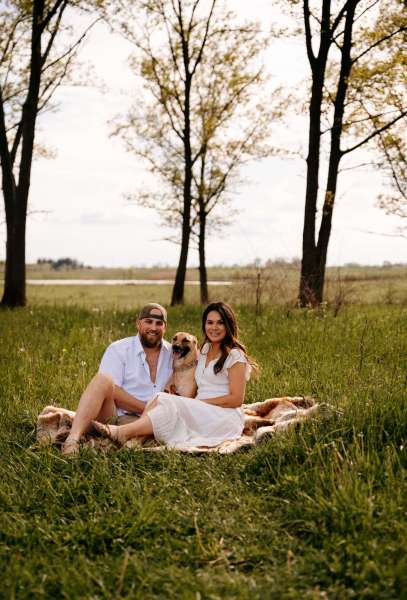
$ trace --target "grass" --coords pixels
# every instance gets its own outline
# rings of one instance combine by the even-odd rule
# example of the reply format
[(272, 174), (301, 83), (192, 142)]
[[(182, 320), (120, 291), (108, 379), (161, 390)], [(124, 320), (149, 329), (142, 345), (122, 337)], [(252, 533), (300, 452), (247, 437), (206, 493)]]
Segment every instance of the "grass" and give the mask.
[[(208, 267), (208, 280), (231, 282), (232, 286), (220, 285), (209, 287), (213, 297), (221, 296), (232, 303), (254, 304), (258, 296), (262, 304), (296, 304), (300, 271), (300, 261), (286, 262), (278, 261), (268, 261), (262, 268), (253, 265), (228, 267), (222, 266)], [(407, 305), (407, 264), (396, 264), (395, 265), (373, 266), (350, 265), (342, 267), (328, 267), (326, 274), (325, 297), (329, 304), (339, 308), (346, 304), (394, 304)], [(52, 294), (41, 286), (28, 286), (28, 294), (30, 302), (72, 304), (78, 303), (92, 307), (92, 303), (104, 307), (113, 306), (113, 301), (123, 308), (130, 308), (139, 302), (139, 298), (150, 288), (148, 296), (155, 296), (159, 302), (170, 303), (172, 285), (159, 285), (143, 286), (127, 284), (115, 287), (114, 294), (111, 287), (94, 285), (86, 289), (82, 286), (67, 285), (64, 290), (57, 286), (52, 287)], [(27, 264), (27, 279), (87, 279), (102, 280), (106, 279), (175, 280), (175, 268), (162, 266), (147, 268), (138, 267), (124, 268), (87, 268), (54, 270), (48, 265)], [(186, 286), (186, 303), (199, 303), (199, 286)], [(199, 281), (198, 268), (188, 268), (186, 277), (187, 281)], [(4, 278), (4, 264), (0, 264), (0, 279)]]
[[(236, 306), (245, 342), (262, 367), (261, 377), (248, 385), (248, 402), (285, 394), (309, 394), (343, 411), (305, 424), (243, 454), (228, 456), (184, 456), (168, 450), (158, 455), (126, 449), (104, 455), (85, 450), (77, 460), (64, 459), (55, 448), (34, 449), (34, 421), (41, 408), (50, 402), (74, 408), (81, 391), (97, 367), (102, 351), (111, 340), (133, 333), (133, 310), (95, 306), (64, 305), (62, 297), (56, 305), (38, 300), (26, 309), (0, 312), (0, 384), (2, 402), (0, 444), (0, 571), (2, 575), (0, 598), (161, 598), (188, 599), (249, 598), (326, 599), (368, 598), (374, 600), (403, 598), (407, 587), (406, 538), (406, 437), (407, 309), (396, 305), (345, 306), (336, 317), (328, 308), (317, 311), (269, 307), (256, 317), (252, 306)], [(188, 306), (169, 309), (169, 336), (181, 327), (199, 335), (200, 307)]]

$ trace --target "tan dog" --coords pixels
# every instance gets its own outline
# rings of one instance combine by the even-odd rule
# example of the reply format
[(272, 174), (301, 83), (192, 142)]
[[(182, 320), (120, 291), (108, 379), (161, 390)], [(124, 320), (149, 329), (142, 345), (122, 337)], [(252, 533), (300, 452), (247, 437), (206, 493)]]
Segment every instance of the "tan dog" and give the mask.
[(195, 373), (198, 355), (198, 343), (196, 337), (186, 332), (177, 332), (172, 339), (173, 365), (173, 374), (171, 378), (166, 384), (165, 391), (186, 397), (195, 398), (197, 389), (195, 379)]

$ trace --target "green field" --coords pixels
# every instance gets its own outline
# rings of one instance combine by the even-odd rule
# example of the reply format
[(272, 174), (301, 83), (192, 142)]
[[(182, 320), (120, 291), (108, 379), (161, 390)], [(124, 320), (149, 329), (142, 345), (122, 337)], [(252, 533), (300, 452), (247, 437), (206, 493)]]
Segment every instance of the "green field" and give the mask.
[[(235, 303), (245, 342), (262, 367), (260, 379), (251, 382), (246, 396), (249, 402), (287, 394), (309, 394), (343, 412), (316, 419), (244, 453), (230, 456), (188, 456), (169, 451), (151, 454), (136, 450), (119, 450), (106, 455), (85, 450), (78, 459), (64, 459), (55, 448), (35, 449), (35, 416), (48, 403), (74, 408), (83, 387), (95, 371), (102, 352), (109, 341), (132, 334), (134, 310), (146, 300), (168, 292), (162, 288), (137, 286), (70, 288), (29, 288), (29, 308), (0, 312), (1, 465), (0, 508), (0, 598), (55, 598), (106, 599), (117, 598), (230, 599), (327, 599), (368, 598), (374, 600), (406, 597), (407, 581), (406, 462), (407, 310), (404, 303), (343, 305), (335, 316), (334, 308), (301, 311), (289, 306), (264, 306), (258, 316), (254, 306)], [(169, 335), (181, 328), (200, 335), (200, 306), (191, 305), (169, 309)]]
[[(88, 286), (67, 284), (62, 286), (27, 285), (28, 304), (35, 305), (78, 305), (92, 309), (109, 308), (128, 309), (151, 298), (168, 305), (171, 299), (172, 285), (155, 285), (154, 280), (174, 280), (176, 269), (168, 267), (117, 269), (102, 268), (66, 269), (55, 271), (48, 265), (28, 265), (26, 278), (53, 280), (92, 279), (97, 280), (116, 279), (125, 281), (133, 279), (152, 280), (151, 285), (126, 284), (113, 286), (99, 285)], [(260, 268), (254, 266), (224, 267), (209, 267), (208, 272), (209, 280), (229, 283), (209, 286), (210, 299), (221, 298), (233, 304), (258, 304), (260, 309), (271, 304), (295, 307), (298, 295), (299, 263), (270, 262)], [(392, 265), (367, 267), (355, 265), (337, 268), (332, 266), (326, 271), (325, 300), (334, 311), (342, 310), (344, 306), (354, 304), (378, 304), (407, 306), (407, 265)], [(199, 285), (185, 285), (185, 299), (187, 304), (199, 304)], [(188, 269), (186, 281), (199, 281), (199, 276), (197, 269)], [(0, 266), (0, 279), (4, 266)], [(0, 292), (3, 284), (0, 280)]]

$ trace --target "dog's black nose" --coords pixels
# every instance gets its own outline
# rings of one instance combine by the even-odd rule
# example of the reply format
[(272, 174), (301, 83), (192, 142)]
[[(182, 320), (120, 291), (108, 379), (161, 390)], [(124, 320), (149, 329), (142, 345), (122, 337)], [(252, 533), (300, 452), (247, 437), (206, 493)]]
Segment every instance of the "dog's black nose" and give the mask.
[(172, 347), (172, 351), (175, 353), (181, 353), (182, 349), (182, 347), (176, 344), (173, 344)]

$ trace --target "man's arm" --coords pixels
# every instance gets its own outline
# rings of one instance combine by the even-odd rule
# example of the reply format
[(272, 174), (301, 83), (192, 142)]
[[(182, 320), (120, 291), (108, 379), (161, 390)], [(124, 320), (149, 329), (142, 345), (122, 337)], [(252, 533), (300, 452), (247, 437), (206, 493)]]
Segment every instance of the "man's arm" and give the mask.
[(146, 403), (142, 401), (131, 395), (122, 388), (117, 385), (114, 385), (114, 400), (117, 407), (129, 412), (134, 412), (140, 414), (142, 414), (145, 409)]
[(114, 385), (114, 397), (115, 406), (129, 412), (133, 412), (141, 414), (144, 411), (145, 403), (131, 395), (121, 387), (124, 377), (124, 359), (117, 351), (114, 344), (111, 344), (106, 350), (102, 358), (99, 369), (99, 372), (107, 374), (113, 379)]

